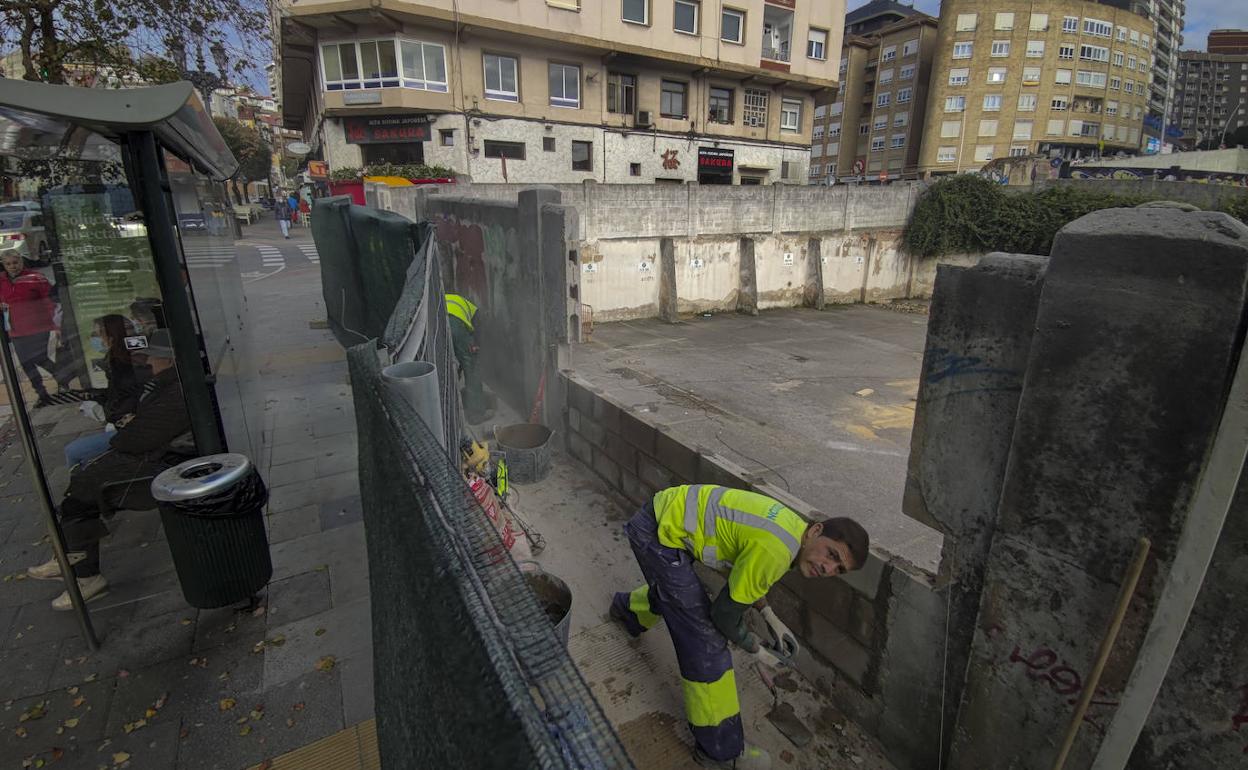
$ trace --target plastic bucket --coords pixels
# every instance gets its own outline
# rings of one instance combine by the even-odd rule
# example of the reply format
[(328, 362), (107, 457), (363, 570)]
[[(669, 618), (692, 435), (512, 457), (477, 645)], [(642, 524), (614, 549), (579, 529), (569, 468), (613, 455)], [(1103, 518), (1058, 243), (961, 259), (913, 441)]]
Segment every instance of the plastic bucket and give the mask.
[(566, 647), (569, 638), (570, 620), (570, 612), (572, 604), (572, 593), (564, 581), (557, 577), (534, 566), (527, 566), (521, 568), (525, 579), (554, 628), (556, 635)]
[(552, 430), (545, 425), (534, 423), (521, 423), (494, 429), (496, 442), (506, 461), (508, 469), (508, 479), (514, 482), (527, 483), (539, 481), (547, 475), (550, 467)]

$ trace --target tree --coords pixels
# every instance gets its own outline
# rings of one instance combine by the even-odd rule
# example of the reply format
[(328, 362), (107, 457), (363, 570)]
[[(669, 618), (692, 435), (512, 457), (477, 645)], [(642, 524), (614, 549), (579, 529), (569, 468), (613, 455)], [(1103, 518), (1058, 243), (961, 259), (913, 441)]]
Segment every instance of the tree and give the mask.
[(179, 51), (171, 57), (176, 72), (186, 72), (185, 54), (188, 44), (202, 63), (205, 46), (233, 52), (233, 64), (226, 67), (242, 73), (250, 61), (263, 61), (260, 49), (267, 44), (269, 29), (265, 0), (29, 0), (0, 0), (0, 44), (19, 51), (23, 79), (65, 84), (68, 65), (134, 67), (134, 54), (147, 55)]
[[(239, 169), (231, 180), (236, 199), (246, 201), (246, 184), (255, 181), (268, 181), (270, 177), (272, 158), (272, 151), (270, 146), (263, 138), (259, 130), (244, 125), (238, 121), (223, 117), (214, 117), (213, 121), (228, 147), (239, 163)], [(243, 195), (238, 195), (237, 181), (243, 181)]]

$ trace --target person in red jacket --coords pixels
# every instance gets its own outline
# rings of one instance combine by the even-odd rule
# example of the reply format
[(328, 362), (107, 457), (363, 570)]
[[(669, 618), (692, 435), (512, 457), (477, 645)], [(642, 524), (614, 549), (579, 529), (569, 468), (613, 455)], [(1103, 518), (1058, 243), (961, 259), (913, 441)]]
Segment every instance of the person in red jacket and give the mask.
[[(57, 377), (57, 368), (47, 355), (50, 333), (57, 329), (54, 319), (54, 304), (51, 298), (51, 285), (41, 273), (25, 267), (22, 255), (11, 251), (2, 256), (3, 272), (0, 276), (0, 309), (5, 315), (7, 326), (19, 363), (39, 397), (38, 406), (46, 405), (50, 399), (39, 371), (40, 367)], [(66, 382), (60, 382), (62, 389), (66, 388)]]

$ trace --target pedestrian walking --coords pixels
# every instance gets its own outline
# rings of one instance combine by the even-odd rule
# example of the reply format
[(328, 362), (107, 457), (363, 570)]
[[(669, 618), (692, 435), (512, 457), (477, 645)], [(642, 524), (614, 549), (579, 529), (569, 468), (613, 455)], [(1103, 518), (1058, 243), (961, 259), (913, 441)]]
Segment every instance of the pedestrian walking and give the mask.
[(290, 237), (289, 233), (291, 221), (291, 209), (286, 198), (280, 197), (276, 200), (274, 210), (276, 219), (284, 238), (289, 239)]
[(37, 406), (46, 406), (51, 400), (39, 371), (40, 367), (55, 377), (62, 390), (68, 389), (68, 380), (48, 356), (48, 347), (51, 333), (57, 330), (54, 304), (51, 298), (52, 286), (41, 273), (25, 267), (23, 257), (15, 251), (9, 251), (3, 257), (3, 272), (0, 276), (0, 305), (20, 366), (32, 385), (38, 397)]

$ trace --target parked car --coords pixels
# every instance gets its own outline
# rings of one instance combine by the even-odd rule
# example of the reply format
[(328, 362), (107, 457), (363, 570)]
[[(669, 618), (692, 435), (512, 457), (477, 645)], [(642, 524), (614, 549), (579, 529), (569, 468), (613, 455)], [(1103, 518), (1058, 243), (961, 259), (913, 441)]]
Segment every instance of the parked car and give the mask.
[(50, 264), (51, 252), (44, 226), (42, 213), (38, 210), (25, 210), (14, 208), (7, 211), (0, 210), (0, 254), (15, 251), (21, 255), (29, 267), (41, 267)]
[(12, 201), (10, 202), (0, 203), (0, 214), (18, 212), (29, 212), (42, 213), (42, 208), (41, 204), (35, 201)]

